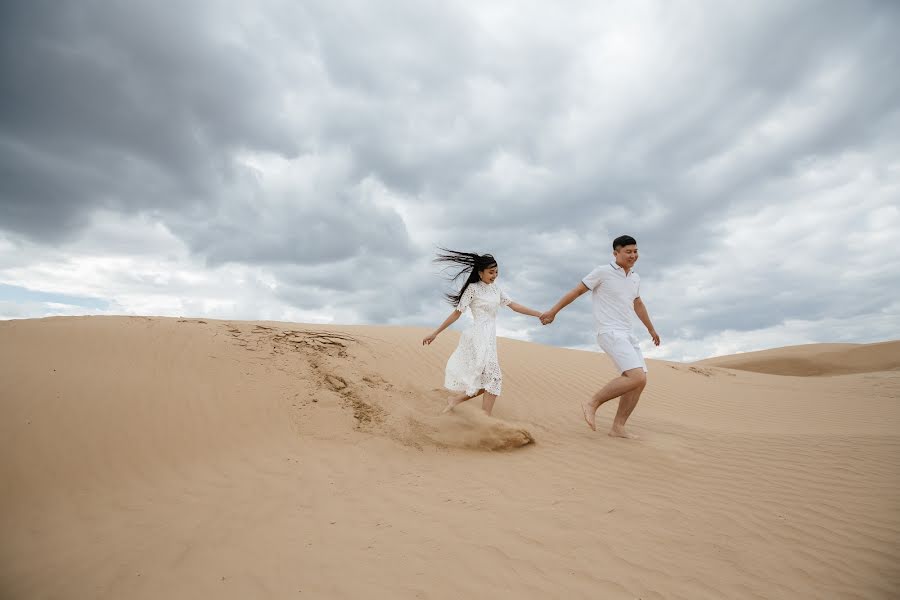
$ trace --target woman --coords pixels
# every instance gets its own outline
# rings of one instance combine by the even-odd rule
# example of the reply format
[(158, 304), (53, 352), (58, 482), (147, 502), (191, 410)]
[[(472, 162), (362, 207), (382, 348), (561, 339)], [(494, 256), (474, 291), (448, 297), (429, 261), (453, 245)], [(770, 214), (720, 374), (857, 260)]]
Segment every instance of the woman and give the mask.
[(441, 332), (452, 324), (467, 310), (471, 310), (473, 322), (461, 335), (458, 346), (449, 359), (445, 370), (445, 388), (457, 393), (449, 398), (444, 412), (450, 411), (460, 403), (483, 394), (482, 408), (486, 414), (490, 415), (497, 397), (501, 394), (502, 376), (496, 351), (496, 313), (501, 306), (507, 306), (516, 312), (535, 317), (540, 317), (540, 312), (513, 302), (495, 282), (499, 274), (497, 261), (489, 254), (481, 255), (474, 253), (460, 252), (441, 248), (434, 262), (460, 268), (452, 280), (456, 280), (465, 274), (467, 279), (457, 294), (447, 294), (447, 300), (456, 308), (438, 329), (423, 339), (423, 345), (430, 345)]

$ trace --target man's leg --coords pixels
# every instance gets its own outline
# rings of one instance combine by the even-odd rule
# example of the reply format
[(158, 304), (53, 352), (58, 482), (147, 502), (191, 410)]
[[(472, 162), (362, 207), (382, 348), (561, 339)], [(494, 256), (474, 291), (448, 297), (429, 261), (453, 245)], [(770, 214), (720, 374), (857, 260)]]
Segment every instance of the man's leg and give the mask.
[(594, 419), (597, 409), (604, 403), (614, 398), (621, 396), (645, 385), (646, 381), (646, 376), (642, 368), (635, 368), (623, 372), (622, 375), (610, 381), (602, 388), (588, 401), (584, 402), (582, 406), (584, 417), (586, 421), (592, 430), (596, 430)]
[(635, 439), (638, 437), (625, 431), (624, 427), (626, 422), (634, 410), (639, 400), (641, 394), (646, 384), (646, 378), (643, 383), (638, 387), (623, 395), (620, 399), (616, 415), (611, 429), (609, 435), (613, 437), (621, 437), (629, 439)]

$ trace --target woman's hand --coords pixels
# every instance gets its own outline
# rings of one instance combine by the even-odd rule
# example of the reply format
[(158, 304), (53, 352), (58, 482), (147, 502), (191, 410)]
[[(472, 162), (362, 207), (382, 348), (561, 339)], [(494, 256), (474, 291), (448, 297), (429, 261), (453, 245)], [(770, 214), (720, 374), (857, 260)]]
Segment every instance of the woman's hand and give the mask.
[(423, 339), (422, 344), (425, 345), (429, 345), (436, 339), (437, 335), (435, 334), (430, 334)]

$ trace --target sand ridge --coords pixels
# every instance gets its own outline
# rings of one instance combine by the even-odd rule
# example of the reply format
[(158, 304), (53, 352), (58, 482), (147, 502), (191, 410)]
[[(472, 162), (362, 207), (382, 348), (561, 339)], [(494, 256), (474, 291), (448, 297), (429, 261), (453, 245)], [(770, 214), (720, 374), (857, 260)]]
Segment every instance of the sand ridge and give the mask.
[(799, 376), (829, 376), (862, 373), (873, 373), (900, 370), (900, 342), (890, 341), (870, 344), (813, 344), (746, 353), (697, 361), (699, 365), (705, 365), (778, 375)]
[(457, 339), (452, 330), (424, 349), (421, 329), (130, 317), (82, 317), (0, 322), (0, 480), (5, 484), (0, 500), (0, 597), (93, 598), (298, 597), (497, 598), (892, 598), (900, 589), (900, 434), (900, 373), (891, 370), (821, 377), (787, 377), (717, 366), (650, 361), (650, 383), (632, 420), (640, 443), (610, 439), (604, 434), (615, 406), (601, 407), (596, 434), (582, 422), (577, 403), (614, 373), (603, 355), (500, 339), (505, 389), (490, 419), (468, 404), (443, 418), (442, 368)]

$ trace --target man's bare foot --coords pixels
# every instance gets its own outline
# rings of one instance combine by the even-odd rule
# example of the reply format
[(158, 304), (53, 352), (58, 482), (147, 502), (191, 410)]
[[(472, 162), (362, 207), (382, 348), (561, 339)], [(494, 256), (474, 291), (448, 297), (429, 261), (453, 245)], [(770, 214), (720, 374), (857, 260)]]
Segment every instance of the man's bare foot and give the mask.
[(617, 437), (627, 439), (640, 439), (637, 435), (631, 433), (624, 430), (624, 428), (619, 428), (613, 427), (610, 431), (608, 435), (611, 437)]
[(590, 402), (582, 402), (582, 408), (584, 419), (588, 425), (592, 430), (596, 431), (595, 420), (595, 415), (596, 409), (592, 406)]

